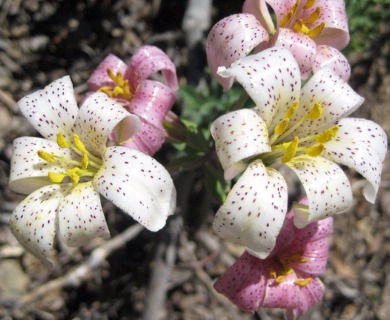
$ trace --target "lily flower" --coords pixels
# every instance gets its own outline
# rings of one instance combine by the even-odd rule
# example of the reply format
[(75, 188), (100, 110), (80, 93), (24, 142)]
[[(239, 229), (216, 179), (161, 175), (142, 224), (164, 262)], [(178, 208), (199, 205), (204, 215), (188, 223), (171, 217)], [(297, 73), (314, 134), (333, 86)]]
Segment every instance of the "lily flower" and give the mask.
[(215, 142), (217, 155), (222, 165), (226, 179), (232, 179), (244, 171), (229, 193), (226, 200), (215, 215), (214, 228), (221, 237), (246, 246), (248, 251), (259, 258), (265, 258), (272, 250), (286, 214), (288, 200), (286, 183), (281, 173), (276, 169), (283, 165), (292, 170), (301, 181), (308, 199), (308, 205), (294, 204), (294, 224), (301, 229), (311, 222), (348, 210), (351, 206), (352, 196), (351, 186), (345, 174), (338, 164), (345, 165), (359, 172), (367, 181), (363, 191), (365, 198), (373, 204), (379, 187), (383, 161), (387, 150), (387, 138), (382, 128), (374, 122), (365, 119), (345, 118), (363, 104), (363, 99), (328, 68), (323, 68), (313, 75), (302, 88), (299, 68), (292, 54), (286, 48), (276, 47), (238, 60), (228, 69), (222, 67), (218, 70), (220, 75), (235, 78), (244, 88), (255, 104), (254, 109), (242, 109), (225, 114), (214, 121), (211, 127), (211, 132)]
[[(224, 79), (216, 73), (219, 66), (230, 67), (231, 63), (247, 55), (252, 51), (257, 52), (275, 46), (282, 46), (287, 48), (291, 51), (298, 62), (302, 78), (306, 79), (312, 71), (316, 72), (322, 66), (330, 64), (334, 70), (343, 80), (348, 80), (350, 75), (350, 67), (348, 61), (340, 52), (349, 42), (349, 34), (344, 0), (281, 0), (245, 0), (243, 7), (243, 13), (232, 15), (220, 21), (212, 28), (207, 39), (206, 48), (208, 63), (212, 73), (223, 87), (225, 91), (231, 87), (233, 80), (229, 78)], [(273, 22), (267, 4), (273, 9), (276, 17), (276, 27)]]
[(228, 298), (241, 309), (247, 312), (252, 313), (260, 308), (286, 308), (286, 319), (292, 320), (305, 313), (315, 304), (321, 301), (325, 287), (317, 276), (325, 271), (329, 248), (328, 239), (333, 230), (333, 219), (330, 217), (317, 222), (313, 222), (302, 229), (297, 229), (292, 222), (294, 212), (290, 211), (287, 215), (280, 234), (277, 239), (275, 248), (265, 260), (257, 258), (246, 252), (240, 256), (237, 260), (214, 284), (215, 289)]
[[(175, 98), (175, 93), (178, 88), (178, 85), (175, 66), (166, 54), (158, 48), (154, 46), (142, 46), (136, 52), (127, 64), (113, 54), (109, 54), (99, 65), (88, 80), (88, 84), (89, 90), (93, 92), (97, 91), (104, 92), (106, 95), (115, 100), (131, 113), (137, 115), (141, 120), (141, 128), (139, 132), (128, 141), (122, 141), (121, 145), (127, 147), (136, 149), (150, 155), (152, 155), (160, 149), (165, 139), (162, 123), (165, 116), (174, 104)], [(127, 123), (124, 122), (114, 129), (110, 139), (118, 144), (118, 134), (127, 127)], [(147, 79), (154, 74), (161, 71), (165, 84), (159, 81)]]
[(175, 208), (176, 192), (171, 177), (164, 167), (154, 159), (137, 150), (118, 146), (106, 147), (107, 135), (119, 124), (124, 121), (128, 124), (127, 131), (121, 131), (121, 136), (125, 141), (138, 130), (140, 125), (138, 117), (127, 112), (117, 103), (102, 93), (94, 93), (87, 98), (79, 109), (76, 102), (70, 77), (66, 76), (55, 81), (46, 87), (21, 99), (18, 104), (22, 113), (44, 138), (32, 137), (20, 137), (15, 140), (12, 159), (9, 186), (14, 191), (28, 195), (13, 211), (10, 221), (11, 230), (22, 245), (35, 256), (50, 264), (56, 233), (68, 246), (80, 246), (97, 236), (106, 238), (110, 235), (100, 201), (100, 194), (151, 231), (157, 231), (165, 225), (167, 217), (173, 213)]

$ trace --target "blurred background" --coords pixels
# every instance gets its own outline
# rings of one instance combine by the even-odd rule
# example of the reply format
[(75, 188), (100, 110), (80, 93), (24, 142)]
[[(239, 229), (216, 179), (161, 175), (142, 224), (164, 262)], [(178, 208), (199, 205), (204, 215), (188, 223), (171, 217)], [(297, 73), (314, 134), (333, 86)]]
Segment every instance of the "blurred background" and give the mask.
[[(85, 247), (71, 249), (58, 244), (57, 263), (53, 269), (47, 269), (37, 260), (23, 250), (11, 233), (7, 225), (11, 212), (24, 197), (8, 189), (9, 164), (12, 151), (12, 141), (19, 136), (36, 136), (36, 132), (20, 114), (16, 102), (25, 95), (43, 87), (63, 75), (70, 74), (79, 98), (86, 92), (86, 80), (102, 59), (110, 52), (127, 61), (138, 47), (145, 44), (155, 45), (165, 51), (176, 65), (181, 88), (173, 110), (184, 118), (192, 121), (205, 130), (214, 118), (238, 97), (237, 90), (224, 95), (208, 73), (204, 48), (207, 33), (215, 22), (228, 15), (241, 11), (242, 1), (206, 0), (191, 1), (179, 0), (69, 0), (57, 1), (35, 0), (0, 0), (0, 318), (5, 319), (210, 319), (284, 319), (281, 310), (260, 310), (254, 315), (245, 314), (212, 289), (213, 283), (242, 252), (242, 248), (227, 243), (218, 238), (211, 227), (213, 216), (219, 204), (216, 197), (209, 193), (206, 166), (174, 174), (175, 182), (180, 188), (177, 215), (171, 219), (165, 229), (157, 233), (142, 230), (127, 216), (107, 202), (103, 204), (113, 241), (95, 240)], [(356, 195), (351, 211), (335, 217), (328, 268), (322, 278), (326, 286), (324, 300), (308, 314), (304, 319), (390, 319), (390, 165), (386, 158), (380, 191), (375, 206), (368, 203), (360, 196), (361, 176), (346, 169)], [(352, 42), (344, 51), (352, 66), (351, 86), (367, 99), (354, 116), (372, 119), (390, 132), (390, 0), (348, 0), (347, 7)], [(167, 143), (155, 156), (163, 165), (172, 160), (175, 149)], [(291, 190), (291, 194), (299, 194), (300, 190)]]

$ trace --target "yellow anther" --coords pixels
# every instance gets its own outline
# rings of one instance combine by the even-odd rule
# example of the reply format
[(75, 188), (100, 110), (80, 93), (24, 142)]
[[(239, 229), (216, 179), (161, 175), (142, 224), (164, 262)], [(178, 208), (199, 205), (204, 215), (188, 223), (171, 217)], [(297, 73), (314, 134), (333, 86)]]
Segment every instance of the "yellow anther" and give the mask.
[(305, 149), (305, 154), (310, 156), (315, 157), (321, 154), (324, 148), (324, 145), (322, 144), (319, 144), (312, 146)]
[(106, 86), (100, 88), (96, 91), (105, 93), (107, 95), (112, 98), (118, 98), (127, 100), (131, 100), (132, 96), (132, 93), (129, 86), (128, 80), (125, 80), (122, 76), (120, 72), (114, 74), (111, 69), (108, 68), (107, 71), (108, 76), (115, 84), (116, 85), (112, 87)]
[(315, 139), (317, 143), (323, 144), (327, 142), (333, 140), (336, 135), (340, 126), (336, 125), (332, 127), (317, 135)]
[(284, 267), (281, 274), (284, 276), (291, 274), (293, 271), (293, 269), (289, 266), (285, 265), (287, 266), (284, 266)]
[(275, 282), (279, 284), (283, 282), (285, 280), (285, 276), (279, 275), (281, 276), (276, 277)]
[(325, 27), (325, 22), (321, 22), (323, 23), (318, 24), (316, 27), (312, 28), (308, 34), (307, 34), (310, 38), (314, 38), (318, 36), (323, 30)]
[(50, 172), (49, 171), (48, 176), (51, 182), (56, 183), (61, 183), (66, 176), (66, 175), (58, 173)]
[(297, 253), (293, 254), (294, 255), (289, 256), (287, 260), (290, 262), (297, 263), (306, 263), (308, 260), (307, 259), (302, 257), (302, 253)]
[(81, 174), (81, 170), (77, 167), (73, 168), (66, 171), (66, 177), (67, 175), (70, 179), (73, 185), (79, 184), (78, 183), (80, 179)]
[(81, 158), (80, 164), (82, 169), (86, 169), (87, 168), (89, 163), (88, 154), (89, 153), (85, 152), (82, 155), (82, 160)]
[(280, 28), (281, 27), (285, 27), (290, 23), (292, 19), (295, 15), (300, 2), (300, 0), (297, 0), (294, 5), (293, 5), (285, 16), (283, 16), (279, 23)]
[(117, 75), (115, 75), (110, 68), (107, 68), (106, 70), (107, 74), (111, 80), (115, 82), (116, 84), (117, 82), (117, 81), (118, 76), (117, 78), (118, 73), (120, 76), (120, 72), (117, 73)]
[(299, 142), (299, 141), (298, 137), (294, 137), (292, 141), (289, 143), (283, 156), (281, 161), (283, 162), (281, 163), (286, 163), (290, 161), (295, 155), (296, 154)]
[(292, 14), (290, 10), (286, 15), (281, 18), (283, 19), (281, 19), (279, 24), (282, 28), (287, 26), (289, 23), (292, 17)]
[(304, 279), (299, 279), (294, 281), (294, 284), (299, 285), (297, 286), (303, 287), (311, 283), (312, 279), (313, 278), (308, 278)]
[(77, 134), (73, 134), (73, 142), (77, 150), (78, 150), (83, 153), (86, 153), (87, 151), (84, 144), (83, 143), (80, 139), (78, 135)]
[(42, 159), (50, 163), (54, 162), (55, 161), (55, 157), (53, 155), (42, 150), (38, 150), (37, 153), (38, 156)]
[(290, 119), (296, 111), (297, 110), (299, 106), (299, 103), (300, 102), (296, 101), (291, 105), (290, 105), (288, 109), (287, 109), (285, 114), (285, 118)]
[(304, 10), (310, 8), (314, 5), (315, 1), (316, 0), (307, 0), (304, 5), (303, 8)]
[(305, 25), (301, 19), (299, 19), (294, 25), (292, 29), (293, 29), (294, 32), (299, 33), (306, 35), (308, 35), (310, 31), (310, 29)]
[(309, 110), (308, 115), (308, 119), (311, 121), (313, 121), (321, 117), (323, 109), (322, 108), (321, 104), (317, 103), (315, 103), (313, 107)]
[(318, 18), (320, 15), (321, 10), (320, 7), (317, 7), (308, 17), (304, 19), (304, 23), (307, 24), (311, 24), (315, 22)]
[(271, 278), (276, 279), (277, 277), (276, 272), (275, 271), (271, 271), (269, 274)]
[(276, 135), (277, 136), (278, 136), (282, 135), (285, 130), (286, 130), (289, 120), (288, 119), (284, 119), (281, 121), (275, 126), (274, 131)]
[(60, 148), (68, 148), (69, 146), (69, 144), (61, 132), (58, 132), (56, 139), (57, 143)]

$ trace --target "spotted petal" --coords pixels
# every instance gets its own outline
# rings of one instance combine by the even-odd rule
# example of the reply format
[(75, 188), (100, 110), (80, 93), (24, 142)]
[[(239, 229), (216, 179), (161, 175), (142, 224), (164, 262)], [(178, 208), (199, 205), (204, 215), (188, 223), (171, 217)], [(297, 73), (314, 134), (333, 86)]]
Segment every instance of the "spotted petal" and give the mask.
[(347, 211), (350, 207), (352, 203), (352, 192), (350, 184), (344, 172), (338, 165), (331, 161), (321, 157), (312, 157), (303, 155), (294, 158), (289, 162), (286, 163), (296, 174), (302, 183), (308, 199), (308, 206), (294, 204), (294, 223), (297, 228), (304, 228), (308, 223), (322, 219), (329, 216)]
[[(264, 299), (262, 303), (262, 307), (267, 308), (283, 308), (287, 309), (286, 316), (287, 320), (292, 320), (305, 313), (315, 304), (322, 300), (324, 290), (324, 286), (318, 278), (312, 278), (308, 275), (304, 274), (300, 274), (300, 278), (297, 278), (297, 274), (293, 273), (289, 273), (285, 278), (283, 282), (279, 284), (272, 283), (271, 281), (268, 285)], [(294, 284), (295, 280), (303, 278), (311, 278), (311, 282), (303, 287)]]
[(88, 88), (92, 91), (96, 91), (102, 87), (108, 86), (109, 87), (115, 87), (114, 81), (108, 76), (107, 69), (110, 69), (116, 75), (119, 71), (123, 77), (127, 67), (123, 61), (113, 54), (109, 54), (98, 66), (92, 74), (88, 80), (87, 85), (88, 83)]
[(231, 87), (234, 79), (229, 76), (222, 76), (216, 73), (219, 66), (229, 67), (235, 61), (246, 56), (256, 47), (264, 47), (268, 39), (268, 35), (265, 29), (260, 25), (255, 16), (248, 14), (234, 14), (223, 19), (215, 24), (211, 30), (207, 38), (206, 47), (207, 60), (212, 74), (223, 87), (226, 92)]
[(175, 91), (178, 89), (178, 85), (175, 66), (168, 56), (161, 50), (154, 46), (146, 45), (139, 48), (132, 57), (129, 62), (128, 68), (126, 71), (125, 78), (129, 79), (129, 83), (132, 90), (135, 91), (140, 83), (155, 73), (161, 71), (166, 83), (171, 90)]
[(237, 305), (241, 309), (251, 313), (255, 311), (261, 306), (267, 287), (267, 280), (269, 277), (269, 270), (267, 260), (261, 260), (245, 252), (236, 261), (214, 284), (216, 291), (224, 295)]
[(305, 137), (309, 135), (315, 134), (334, 125), (335, 122), (349, 115), (359, 107), (363, 103), (364, 99), (359, 95), (345, 82), (340, 78), (328, 67), (324, 67), (313, 75), (302, 89), (300, 102), (300, 106), (292, 118), (290, 122), (292, 126), (304, 116), (305, 116), (316, 102), (322, 106), (322, 115), (316, 120), (312, 121), (307, 125), (302, 125), (292, 133), (300, 137)]
[(287, 186), (285, 180), (276, 170), (267, 168), (258, 160), (251, 163), (229, 193), (225, 202), (219, 209), (215, 217), (213, 226), (217, 233), (224, 239), (246, 246), (248, 251), (253, 255), (262, 259), (268, 256), (275, 245), (276, 238), (280, 231), (287, 211)]
[(13, 212), (9, 223), (12, 232), (21, 244), (31, 253), (38, 258), (43, 260), (46, 264), (51, 265), (52, 261), (51, 255), (54, 244), (54, 239), (57, 226), (57, 209), (65, 191), (70, 186), (66, 185), (48, 185), (32, 193), (23, 200), (16, 208)]
[(113, 100), (109, 98), (103, 93), (98, 92), (91, 95), (84, 101), (80, 109), (74, 128), (74, 132), (78, 134), (89, 151), (96, 153), (94, 155), (101, 156), (106, 147), (107, 135), (122, 121), (126, 121), (126, 126), (122, 126), (124, 130), (116, 137), (123, 141), (127, 140), (139, 130), (140, 124), (138, 117), (129, 113), (120, 105)]
[(80, 246), (85, 244), (93, 238), (99, 236), (106, 238), (108, 238), (110, 235), (101, 205), (100, 196), (94, 189), (92, 182), (88, 182), (84, 183), (81, 183), (75, 186), (66, 193), (58, 208), (58, 218), (59, 230), (62, 240), (69, 246)]
[(265, 27), (269, 34), (274, 34), (275, 32), (275, 27), (270, 13), (268, 9), (267, 4), (265, 0), (246, 0), (243, 5), (242, 12), (251, 14), (255, 16), (261, 24), (261, 25)]
[(214, 121), (211, 126), (211, 133), (215, 141), (216, 151), (225, 173), (225, 179), (232, 179), (246, 168), (246, 164), (242, 160), (271, 150), (269, 144), (267, 126), (261, 118), (255, 111), (248, 109), (242, 109), (225, 114)]
[(349, 62), (346, 58), (341, 52), (334, 48), (326, 45), (320, 45), (322, 46), (317, 46), (313, 64), (312, 66), (313, 72), (316, 72), (325, 66), (327, 66), (344, 81), (348, 81), (350, 76), (351, 70)]
[(44, 137), (51, 140), (55, 140), (56, 136), (59, 131), (67, 138), (71, 138), (72, 128), (78, 112), (78, 107), (76, 102), (72, 83), (69, 76), (65, 76), (53, 82), (43, 89), (28, 95), (21, 99), (18, 103), (19, 108), (23, 114), (37, 131)]
[(123, 147), (110, 147), (105, 150), (103, 157), (103, 164), (101, 169), (96, 175), (94, 179), (94, 185), (96, 189), (101, 194), (148, 229), (152, 231), (157, 231), (164, 226), (169, 215), (174, 213), (176, 201), (176, 191), (172, 180), (165, 168), (154, 159), (146, 155), (139, 151)]
[(324, 30), (315, 38), (316, 43), (320, 45), (328, 45), (335, 48), (340, 50), (346, 47), (349, 42), (350, 36), (349, 38), (348, 21), (347, 16), (345, 8), (345, 0), (316, 0), (316, 4), (321, 8), (320, 15), (318, 19), (318, 23), (324, 22), (325, 26)]
[(45, 139), (33, 137), (22, 137), (14, 140), (13, 147), (13, 152), (11, 162), (11, 168), (9, 184), (10, 189), (23, 194), (28, 194), (44, 186), (52, 183), (48, 178), (48, 172), (63, 173), (66, 169), (70, 169), (71, 167), (64, 163), (60, 167), (57, 161), (50, 163), (40, 158), (37, 153), (40, 150), (61, 157), (70, 158), (72, 153), (69, 149), (62, 149), (53, 141)]
[(222, 77), (235, 77), (256, 104), (256, 110), (272, 132), (274, 125), (282, 119), (287, 108), (294, 102), (299, 100), (300, 88), (300, 72), (296, 61), (290, 52), (284, 48), (276, 47), (268, 49), (256, 54), (248, 56), (237, 61), (228, 69), (220, 68), (218, 72)]
[(347, 118), (339, 121), (338, 125), (339, 129), (334, 139), (325, 144), (324, 156), (336, 162), (352, 168), (361, 174), (367, 181), (363, 191), (365, 198), (372, 203), (374, 203), (380, 182), (383, 162), (387, 151), (387, 138), (385, 133), (381, 127), (370, 120), (353, 118)]
[(299, 33), (297, 33), (292, 30), (284, 28), (279, 28), (276, 40), (274, 44), (275, 46), (279, 46), (287, 48), (292, 53), (298, 64), (301, 74), (302, 79), (307, 79), (310, 74), (312, 70), (312, 66), (316, 52), (316, 45), (314, 41), (306, 35)]

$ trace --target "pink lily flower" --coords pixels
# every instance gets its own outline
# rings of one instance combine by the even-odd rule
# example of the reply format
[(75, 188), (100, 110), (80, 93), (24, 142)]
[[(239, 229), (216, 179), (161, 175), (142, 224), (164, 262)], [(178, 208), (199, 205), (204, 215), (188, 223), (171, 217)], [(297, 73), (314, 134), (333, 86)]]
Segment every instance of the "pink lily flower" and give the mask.
[[(160, 149), (164, 141), (164, 132), (162, 124), (165, 116), (175, 102), (175, 92), (178, 88), (178, 85), (175, 66), (166, 54), (158, 48), (153, 46), (142, 46), (136, 52), (127, 64), (113, 54), (109, 54), (101, 63), (93, 73), (88, 81), (88, 86), (90, 91), (98, 91), (103, 92), (115, 100), (131, 113), (137, 115), (141, 120), (141, 128), (139, 132), (129, 140), (121, 143), (122, 146), (136, 149), (150, 155), (152, 155)], [(120, 137), (124, 136), (129, 127), (127, 122), (123, 121), (115, 128), (110, 136), (110, 140), (118, 143)], [(165, 84), (159, 81), (147, 79), (158, 71), (161, 71)]]
[[(243, 7), (243, 13), (230, 16), (218, 22), (211, 30), (207, 40), (206, 47), (208, 62), (212, 73), (223, 87), (225, 91), (231, 87), (233, 79), (223, 79), (217, 75), (218, 66), (230, 67), (231, 63), (247, 55), (252, 51), (257, 52), (273, 46), (282, 46), (288, 48), (293, 54), (299, 65), (302, 78), (306, 79), (312, 71), (315, 71), (329, 63), (339, 77), (345, 80), (349, 80), (350, 72), (350, 67), (346, 59), (340, 52), (349, 42), (349, 35), (344, 0), (308, 0), (304, 1), (294, 0), (277, 1), (273, 0), (245, 0)], [(267, 4), (274, 10), (276, 17), (276, 27), (273, 22)]]
[(252, 313), (259, 308), (285, 308), (287, 320), (294, 319), (308, 311), (311, 307), (322, 299), (324, 286), (317, 276), (324, 272), (326, 266), (328, 254), (328, 239), (333, 230), (333, 221), (331, 217), (311, 223), (302, 229), (297, 229), (293, 222), (293, 211), (291, 210), (287, 215), (283, 225), (282, 230), (277, 239), (275, 247), (269, 256), (263, 260), (253, 256), (246, 252), (217, 280), (214, 286), (217, 291), (227, 297), (240, 308), (248, 312)]

